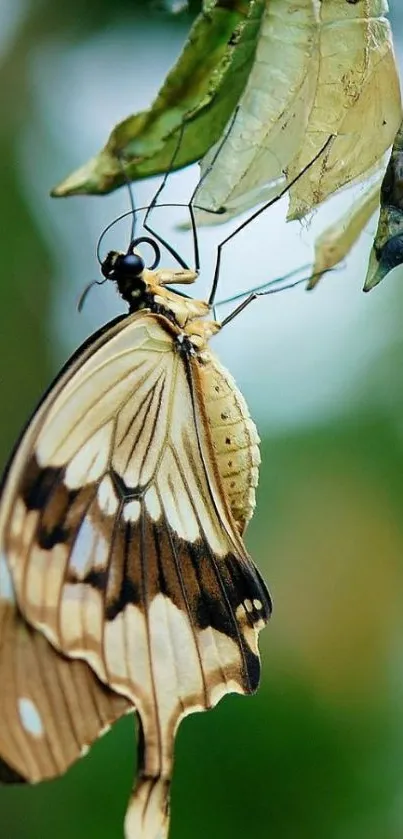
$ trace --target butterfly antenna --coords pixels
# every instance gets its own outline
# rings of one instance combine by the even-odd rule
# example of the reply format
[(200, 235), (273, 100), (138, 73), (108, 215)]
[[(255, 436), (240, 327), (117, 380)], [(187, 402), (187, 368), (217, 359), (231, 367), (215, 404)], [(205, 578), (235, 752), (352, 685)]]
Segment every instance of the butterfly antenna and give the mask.
[(129, 199), (131, 208), (132, 218), (132, 224), (131, 228), (130, 243), (134, 240), (135, 236), (136, 222), (136, 208), (133, 189), (132, 188), (132, 183), (129, 178), (126, 169), (124, 158), (119, 154), (117, 156), (123, 177), (127, 186), (129, 194)]
[[(142, 207), (136, 207), (131, 183), (126, 171), (124, 159), (118, 157), (122, 173), (129, 191), (131, 210), (120, 215), (107, 225), (101, 233), (97, 243), (96, 252), (98, 263), (102, 265), (101, 246), (105, 236), (115, 224), (131, 215), (133, 220), (132, 222), (131, 241), (134, 241), (137, 213), (141, 211), (146, 210), (143, 226), (174, 258), (184, 270), (188, 270), (189, 266), (176, 250), (148, 224), (148, 217), (156, 205), (159, 197), (166, 185), (167, 180), (172, 171), (183, 140), (185, 123), (181, 124), (178, 140), (167, 171), (150, 204)], [(188, 204), (176, 203), (166, 203), (157, 205), (161, 207), (187, 207), (190, 215), (193, 243), (195, 272), (199, 273), (200, 267), (200, 260), (197, 231), (192, 202), (197, 190), (211, 170), (231, 130), (238, 112), (236, 107), (228, 130), (218, 147), (209, 166), (197, 185)], [(205, 209), (215, 215), (218, 211)]]
[[(96, 255), (99, 265), (102, 265), (103, 260), (102, 260), (100, 252), (102, 243), (104, 238), (111, 228), (120, 221), (125, 218), (132, 215), (132, 209), (120, 215), (114, 219), (107, 225), (101, 233), (98, 240), (96, 250)], [(140, 210), (138, 208), (137, 212)]]
[(104, 228), (98, 239), (96, 250), (96, 255), (99, 265), (102, 265), (102, 259), (100, 253), (101, 245), (106, 234), (114, 225), (123, 219), (132, 216), (132, 221), (130, 241), (131, 243), (133, 241), (135, 234), (137, 212), (139, 212), (141, 208), (136, 208), (132, 186), (129, 178), (121, 155), (117, 155), (122, 174), (128, 189), (131, 209), (120, 215)]
[[(276, 196), (268, 201), (244, 221), (230, 234), (225, 239), (221, 241), (217, 248), (217, 254), (212, 286), (208, 302), (211, 307), (214, 302), (218, 284), (220, 270), (222, 250), (225, 245), (253, 221), (283, 197), (315, 163), (322, 155), (333, 140), (335, 135), (331, 134), (318, 152), (294, 178), (292, 178)], [(196, 207), (199, 209), (206, 209), (202, 207)]]
[(77, 305), (77, 309), (81, 314), (86, 299), (90, 291), (94, 285), (102, 285), (106, 282), (106, 278), (102, 280), (95, 280), (89, 283), (84, 289), (79, 298)]
[[(129, 210), (121, 214), (110, 222), (103, 230), (99, 237), (96, 250), (97, 260), (101, 266), (103, 261), (100, 252), (102, 243), (107, 233), (120, 221), (133, 215), (133, 210)], [(170, 202), (158, 205), (160, 208), (187, 207), (188, 205), (182, 202)], [(134, 209), (135, 214), (148, 209), (149, 205), (143, 205)]]

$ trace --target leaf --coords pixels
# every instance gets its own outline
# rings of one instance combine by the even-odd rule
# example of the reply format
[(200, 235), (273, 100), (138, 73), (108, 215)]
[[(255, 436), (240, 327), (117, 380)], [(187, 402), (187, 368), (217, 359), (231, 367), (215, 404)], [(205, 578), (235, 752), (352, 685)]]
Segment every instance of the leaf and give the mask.
[(109, 192), (126, 182), (121, 168), (124, 161), (126, 176), (133, 180), (180, 168), (201, 158), (218, 139), (235, 108), (246, 81), (253, 58), (265, 0), (206, 0), (203, 10), (194, 23), (181, 56), (168, 75), (157, 97), (149, 110), (132, 115), (114, 128), (104, 148), (86, 164), (53, 189), (52, 194), (58, 196)]
[(320, 6), (320, 67), (315, 98), (303, 144), (288, 169), (289, 180), (304, 168), (321, 148), (327, 136), (336, 135), (320, 160), (310, 168), (291, 190), (288, 219), (301, 218), (330, 195), (344, 185), (366, 174), (379, 160), (392, 142), (401, 118), (401, 107), (398, 75), (394, 57), (390, 24), (384, 16), (388, 9), (386, 0), (364, 0), (358, 3), (347, 3), (343, 0), (328, 0)]
[(371, 184), (360, 199), (338, 220), (324, 230), (316, 240), (315, 245), (315, 261), (311, 279), (307, 287), (311, 289), (315, 287), (325, 272), (337, 265), (350, 251), (371, 217), (379, 206), (380, 188), (380, 180), (378, 179), (375, 184)]
[(364, 291), (369, 291), (374, 287), (395, 267), (403, 263), (403, 123), (402, 121), (396, 136), (391, 155), (381, 187), (381, 206), (379, 222), (373, 246), (370, 257), (368, 270), (364, 286)]
[[(214, 211), (223, 206), (227, 211), (225, 219), (265, 199), (264, 185), (283, 176), (283, 171), (298, 151), (304, 136), (313, 101), (319, 62), (316, 0), (271, 0), (265, 9), (254, 62), (244, 92), (240, 99), (236, 117), (225, 142), (210, 173), (204, 177), (216, 151), (212, 149), (202, 162), (201, 171), (203, 182), (196, 196), (197, 203)], [(217, 223), (223, 219), (217, 216)]]
[[(225, 209), (226, 213), (207, 219), (211, 223), (224, 221), (283, 188), (280, 176), (285, 171), (289, 183), (307, 167), (307, 171), (290, 190), (290, 207), (288, 219), (301, 218), (334, 192), (351, 181), (366, 178), (391, 143), (401, 118), (401, 107), (398, 76), (394, 58), (390, 25), (384, 15), (387, 11), (386, 0), (362, 0), (353, 4), (342, 0), (327, 0), (320, 4), (306, 0), (271, 0), (265, 12), (255, 62), (240, 102), (234, 125), (210, 172), (206, 175), (197, 194), (197, 203), (208, 209)], [(332, 135), (330, 143), (314, 165), (308, 166)], [(213, 156), (210, 152), (202, 163), (202, 173), (206, 172)], [(200, 215), (197, 221), (205, 223), (207, 216)]]

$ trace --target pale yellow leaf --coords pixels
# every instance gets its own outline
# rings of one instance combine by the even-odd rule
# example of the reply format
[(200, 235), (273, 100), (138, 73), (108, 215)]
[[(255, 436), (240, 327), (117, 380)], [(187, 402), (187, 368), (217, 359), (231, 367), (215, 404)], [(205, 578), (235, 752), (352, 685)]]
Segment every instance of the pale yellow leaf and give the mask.
[[(285, 175), (257, 189), (253, 190), (238, 198), (236, 202), (229, 201), (219, 212), (215, 212), (205, 209), (201, 209), (201, 205), (198, 204), (198, 195), (195, 203), (197, 222), (198, 226), (214, 226), (226, 223), (234, 217), (263, 203), (267, 203), (273, 200), (278, 196), (280, 191), (286, 187), (286, 180)], [(187, 230), (191, 229), (191, 223), (188, 220), (178, 225), (176, 229)]]
[(385, 16), (388, 10), (386, 0), (363, 0), (357, 3), (350, 3), (345, 0), (327, 0), (321, 4), (320, 21), (320, 68), (315, 99), (304, 140), (288, 171), (289, 180), (305, 168), (323, 146), (329, 135), (336, 135), (322, 156), (291, 189), (289, 219), (300, 218), (342, 186), (364, 175), (381, 157), (393, 140), (401, 118), (401, 106), (398, 75), (394, 58), (390, 25)]
[(376, 182), (368, 188), (357, 202), (334, 223), (325, 229), (317, 238), (315, 244), (315, 259), (312, 276), (308, 285), (310, 289), (317, 285), (323, 274), (335, 266), (348, 254), (371, 217), (379, 206), (381, 177)]
[[(255, 59), (243, 94), (240, 99), (235, 118), (230, 124), (227, 138), (224, 143), (220, 142), (204, 157), (201, 168), (203, 180), (196, 197), (196, 203), (210, 209), (226, 208), (229, 212), (226, 218), (258, 203), (264, 196), (264, 186), (280, 178), (288, 164), (297, 152), (304, 136), (315, 93), (319, 61), (317, 0), (270, 0), (264, 12)], [(218, 149), (219, 153), (210, 172), (206, 173)]]

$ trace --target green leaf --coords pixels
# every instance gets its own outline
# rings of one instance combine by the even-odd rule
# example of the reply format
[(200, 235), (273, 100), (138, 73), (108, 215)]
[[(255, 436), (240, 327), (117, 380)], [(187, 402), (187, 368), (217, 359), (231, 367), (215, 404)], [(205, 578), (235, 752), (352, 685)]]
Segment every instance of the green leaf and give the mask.
[(122, 159), (128, 179), (136, 180), (182, 167), (201, 158), (219, 138), (236, 106), (247, 79), (254, 56), (265, 0), (206, 0), (203, 10), (196, 20), (180, 58), (168, 75), (155, 101), (149, 110), (132, 115), (114, 128), (104, 148), (99, 154), (71, 175), (52, 191), (53, 196), (110, 192), (123, 184)]

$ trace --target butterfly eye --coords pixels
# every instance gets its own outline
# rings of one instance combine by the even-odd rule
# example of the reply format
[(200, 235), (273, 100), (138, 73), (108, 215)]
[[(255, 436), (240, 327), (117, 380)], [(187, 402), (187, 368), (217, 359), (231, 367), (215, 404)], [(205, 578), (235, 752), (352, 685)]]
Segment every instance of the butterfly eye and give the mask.
[(126, 254), (122, 254), (114, 251), (111, 251), (102, 263), (101, 268), (102, 273), (105, 278), (116, 281), (120, 278), (135, 278), (141, 275), (145, 267), (144, 261), (140, 255), (131, 251)]
[(128, 277), (135, 278), (142, 274), (145, 267), (145, 262), (139, 254), (135, 253), (128, 253), (124, 255), (119, 255), (115, 263), (114, 269), (115, 273), (123, 277)]
[(151, 248), (153, 252), (154, 258), (153, 262), (147, 266), (148, 270), (154, 270), (158, 266), (160, 262), (161, 254), (160, 250), (156, 242), (151, 238), (146, 236), (142, 236), (132, 241), (129, 248), (128, 253), (133, 253), (134, 248), (142, 244), (145, 244)]

